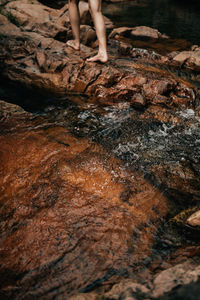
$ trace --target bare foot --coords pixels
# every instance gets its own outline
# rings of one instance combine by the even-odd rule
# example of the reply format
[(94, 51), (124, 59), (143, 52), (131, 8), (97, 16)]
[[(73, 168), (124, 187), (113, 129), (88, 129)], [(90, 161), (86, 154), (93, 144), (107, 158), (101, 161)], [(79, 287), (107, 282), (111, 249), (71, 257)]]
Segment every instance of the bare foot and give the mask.
[(67, 46), (68, 46), (74, 49), (75, 50), (80, 50), (80, 43), (74, 40), (69, 40), (66, 42)]
[(102, 54), (99, 53), (93, 57), (87, 59), (86, 61), (89, 62), (94, 62), (98, 61), (104, 63), (106, 63), (108, 61), (108, 57), (107, 53), (104, 53)]

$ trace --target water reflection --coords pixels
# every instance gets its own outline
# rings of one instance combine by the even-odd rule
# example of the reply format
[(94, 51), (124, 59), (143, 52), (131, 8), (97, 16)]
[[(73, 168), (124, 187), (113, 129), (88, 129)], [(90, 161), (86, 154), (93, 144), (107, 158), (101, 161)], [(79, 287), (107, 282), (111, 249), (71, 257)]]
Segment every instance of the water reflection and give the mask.
[(173, 38), (182, 38), (187, 40), (194, 44), (199, 44), (200, 38), (200, 6), (198, 1), (188, 2), (165, 0), (143, 0), (141, 1), (133, 1), (125, 3), (112, 4), (108, 4), (104, 5), (104, 13), (113, 20), (116, 26), (149, 26), (158, 29), (161, 33), (165, 33)]

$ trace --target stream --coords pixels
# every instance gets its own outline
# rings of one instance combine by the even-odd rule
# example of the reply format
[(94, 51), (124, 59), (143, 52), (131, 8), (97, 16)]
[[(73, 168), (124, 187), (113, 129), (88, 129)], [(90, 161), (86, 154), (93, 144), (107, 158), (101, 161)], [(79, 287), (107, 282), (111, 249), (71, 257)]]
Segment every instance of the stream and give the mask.
[[(9, 91), (18, 90), (15, 102), (27, 111), (29, 115), (10, 118), (9, 114), (1, 120), (2, 135), (1, 140), (1, 148), (2, 166), (7, 175), (1, 179), (4, 183), (2, 198), (4, 205), (1, 210), (1, 229), (6, 251), (3, 262), (8, 266), (1, 273), (3, 280), (5, 296), (23, 299), (30, 297), (38, 297), (44, 299), (51, 297), (61, 297), (74, 291), (89, 292), (102, 286), (104, 291), (121, 278), (131, 278), (143, 281), (145, 270), (155, 273), (154, 264), (162, 270), (162, 262), (180, 247), (194, 247), (198, 245), (198, 233), (183, 226), (170, 225), (170, 219), (183, 210), (192, 208), (199, 199), (200, 129), (200, 116), (191, 109), (187, 109), (171, 113), (171, 121), (165, 122), (153, 119), (149, 116), (144, 120), (145, 112), (128, 107), (99, 106), (87, 102), (87, 97), (75, 95), (59, 98), (41, 96), (12, 85), (7, 92), (7, 101), (11, 101)], [(183, 169), (186, 174), (182, 176)]]
[[(161, 110), (157, 107), (137, 108), (122, 102), (115, 105), (105, 105), (93, 102), (85, 95), (77, 95), (73, 94), (60, 97), (42, 94), (1, 78), (0, 83), (0, 137), (0, 215), (1, 219), (0, 228), (0, 251), (2, 262), (0, 272), (0, 295), (5, 299), (63, 299), (77, 292), (88, 292), (99, 289), (100, 294), (106, 292), (117, 282), (124, 278), (130, 278), (142, 283), (158, 272), (167, 268), (164, 262), (179, 262), (183, 250), (187, 257), (192, 257), (199, 242), (199, 231), (187, 226), (176, 217), (185, 211), (193, 211), (199, 207), (200, 193), (199, 185), (200, 165), (200, 110), (188, 107)], [(186, 39), (191, 43), (199, 43), (199, 31), (191, 28), (199, 27), (198, 10), (194, 21), (194, 9), (187, 11), (185, 4), (169, 1), (148, 1), (142, 0), (124, 4), (104, 4), (105, 13), (118, 25), (125, 26), (145, 25), (154, 27), (176, 39)], [(185, 27), (181, 26), (183, 19), (187, 21)], [(119, 18), (126, 15), (126, 22)], [(164, 10), (168, 15), (163, 17)], [(172, 21), (175, 26), (169, 27)]]

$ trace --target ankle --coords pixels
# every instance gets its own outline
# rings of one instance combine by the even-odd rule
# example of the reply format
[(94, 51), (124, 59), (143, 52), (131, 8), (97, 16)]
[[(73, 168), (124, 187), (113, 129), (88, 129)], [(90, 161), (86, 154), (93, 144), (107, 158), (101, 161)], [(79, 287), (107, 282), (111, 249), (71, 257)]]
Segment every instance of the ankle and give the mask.
[(98, 54), (99, 56), (104, 57), (108, 57), (107, 51), (99, 51)]

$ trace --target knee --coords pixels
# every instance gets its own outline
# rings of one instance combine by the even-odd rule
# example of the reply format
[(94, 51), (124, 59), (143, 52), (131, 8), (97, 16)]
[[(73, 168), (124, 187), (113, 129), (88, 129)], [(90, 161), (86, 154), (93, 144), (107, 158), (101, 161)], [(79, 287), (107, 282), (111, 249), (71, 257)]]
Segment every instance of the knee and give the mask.
[(99, 4), (100, 5), (95, 5), (89, 1), (89, 9), (92, 16), (94, 16), (100, 13), (101, 15), (101, 5)]

